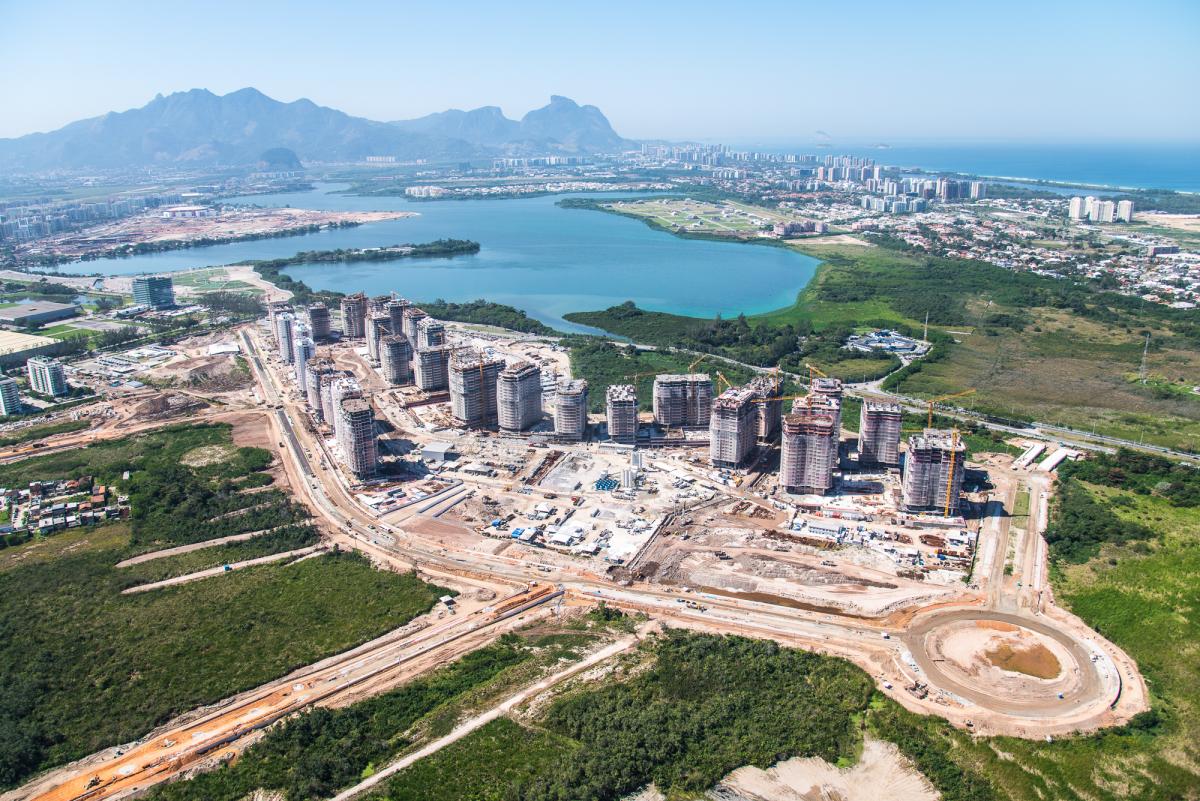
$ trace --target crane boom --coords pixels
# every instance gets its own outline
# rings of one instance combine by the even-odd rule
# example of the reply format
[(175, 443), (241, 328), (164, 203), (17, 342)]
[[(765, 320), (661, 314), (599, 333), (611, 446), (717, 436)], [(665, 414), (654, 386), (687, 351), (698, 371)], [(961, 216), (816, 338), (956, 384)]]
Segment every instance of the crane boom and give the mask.
[(932, 427), (933, 408), (935, 404), (942, 401), (971, 395), (975, 393), (977, 389), (971, 388), (957, 393), (949, 394), (934, 398), (927, 402), (928, 408), (928, 412), (927, 427)]

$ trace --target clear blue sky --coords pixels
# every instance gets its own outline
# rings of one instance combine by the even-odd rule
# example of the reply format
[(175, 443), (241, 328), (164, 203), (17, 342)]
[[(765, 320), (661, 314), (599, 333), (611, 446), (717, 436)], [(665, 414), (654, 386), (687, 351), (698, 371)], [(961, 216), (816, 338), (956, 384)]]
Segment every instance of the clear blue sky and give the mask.
[(817, 2), (459, 2), (281, 2), (254, 0), (72, 2), (0, 0), (0, 53), (8, 71), (0, 87), (0, 137), (52, 129), (75, 119), (142, 105), (156, 94), (202, 87), (221, 93), (251, 85), (280, 100), (303, 98), (383, 121), (411, 117), (443, 109), (498, 105), (510, 116), (519, 116), (556, 93), (601, 107), (621, 134), (634, 138), (773, 139), (812, 141), (820, 130), (839, 140), (1195, 141), (1200, 138), (1200, 1), (980, 2), (865, 1)]

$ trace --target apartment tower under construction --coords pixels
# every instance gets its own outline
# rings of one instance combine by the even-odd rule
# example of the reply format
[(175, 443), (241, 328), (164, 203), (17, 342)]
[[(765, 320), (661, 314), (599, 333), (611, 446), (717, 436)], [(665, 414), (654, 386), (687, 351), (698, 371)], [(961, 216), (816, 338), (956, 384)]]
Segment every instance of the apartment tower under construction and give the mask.
[(361, 397), (347, 397), (340, 402), (341, 428), (339, 443), (345, 456), (348, 469), (360, 480), (374, 475), (377, 469), (377, 442), (374, 415), (369, 401)]
[(709, 425), (710, 457), (712, 464), (717, 467), (733, 469), (740, 466), (750, 454), (757, 440), (758, 424), (756, 402), (758, 395), (755, 389), (748, 386), (728, 389), (713, 401)]
[(833, 485), (833, 472), (838, 456), (838, 438), (835, 412), (823, 403), (818, 406), (800, 406), (784, 417), (782, 423), (782, 438), (779, 483), (787, 492), (802, 494), (823, 494), (829, 491)]
[(412, 357), (412, 353), (409, 341), (403, 334), (389, 334), (382, 337), (379, 346), (382, 368), (385, 379), (392, 385), (402, 385), (412, 383), (410, 364)]
[(555, 396), (555, 436), (561, 439), (579, 441), (586, 437), (588, 425), (588, 383), (582, 379), (567, 380), (563, 379), (557, 384)]
[(452, 415), (460, 425), (473, 428), (491, 428), (498, 426), (497, 391), (498, 378), (505, 366), (503, 359), (491, 358), (473, 349), (457, 350), (451, 358), (449, 369), (449, 384)]
[(708, 427), (712, 401), (712, 384), (709, 374), (662, 374), (655, 377), (653, 393), (653, 409), (655, 422), (664, 427)]
[(940, 515), (954, 516), (959, 513), (961, 489), (965, 467), (966, 445), (954, 430), (925, 429), (923, 433), (909, 437), (902, 486), (903, 507), (909, 512), (928, 512)]
[(500, 430), (509, 433), (517, 433), (525, 430), (536, 424), (542, 417), (542, 394), (540, 369), (532, 363), (525, 361), (519, 361), (509, 365), (499, 374), (497, 390), (498, 422)]
[(638, 405), (635, 386), (631, 384), (609, 385), (606, 391), (606, 416), (609, 437), (614, 441), (625, 444), (635, 444), (638, 428)]
[(342, 335), (347, 338), (363, 338), (365, 334), (365, 326), (368, 302), (365, 294), (359, 292), (342, 298), (340, 304), (342, 323)]
[(901, 406), (897, 403), (887, 401), (866, 399), (861, 405), (858, 446), (860, 465), (868, 466), (898, 467), (900, 462), (899, 451), (902, 421)]

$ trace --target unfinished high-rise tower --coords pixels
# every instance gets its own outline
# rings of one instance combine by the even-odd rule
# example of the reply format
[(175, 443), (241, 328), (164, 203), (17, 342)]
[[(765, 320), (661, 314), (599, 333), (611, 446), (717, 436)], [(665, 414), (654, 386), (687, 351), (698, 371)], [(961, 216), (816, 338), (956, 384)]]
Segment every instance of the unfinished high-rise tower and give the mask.
[(379, 347), (383, 374), (387, 381), (394, 385), (400, 385), (412, 383), (410, 365), (412, 354), (409, 340), (402, 334), (389, 334), (381, 338)]
[(715, 466), (725, 468), (737, 468), (743, 463), (753, 448), (757, 438), (758, 424), (756, 406), (757, 392), (749, 386), (728, 389), (713, 401), (709, 429), (711, 462)]
[(606, 391), (606, 416), (609, 437), (614, 441), (626, 444), (635, 444), (638, 428), (638, 405), (635, 386), (631, 384), (609, 385)]
[(447, 390), (449, 386), (449, 365), (453, 349), (447, 345), (438, 347), (415, 350), (413, 355), (414, 375), (415, 383), (420, 390), (427, 392), (439, 392)]
[(341, 299), (340, 306), (342, 321), (342, 333), (345, 338), (363, 338), (365, 334), (365, 325), (368, 300), (362, 292), (346, 296)]
[(805, 494), (825, 494), (833, 485), (833, 472), (838, 457), (836, 418), (833, 410), (823, 405), (818, 407), (802, 406), (794, 409), (792, 413), (784, 416), (782, 423), (782, 439), (779, 483), (787, 492)]
[(712, 398), (712, 382), (708, 374), (683, 374), (679, 375), (663, 374), (655, 377), (653, 396), (653, 407), (655, 422), (664, 427), (708, 427)]
[(331, 338), (331, 316), (328, 308), (324, 303), (318, 302), (308, 306), (307, 311), (311, 337), (317, 342), (328, 342)]
[(925, 429), (923, 433), (909, 437), (902, 486), (903, 508), (913, 512), (929, 512), (941, 515), (953, 516), (959, 513), (962, 480), (965, 470), (966, 445), (955, 430)]
[(782, 416), (783, 402), (780, 398), (780, 390), (777, 381), (767, 376), (757, 376), (746, 385), (755, 392), (756, 401), (754, 405), (755, 411), (756, 433), (757, 438), (762, 441), (769, 441), (774, 437), (779, 428)]
[(867, 466), (878, 466), (895, 467), (899, 465), (899, 447), (901, 435), (902, 417), (900, 404), (888, 401), (867, 399), (862, 402), (860, 417), (858, 447), (860, 464)]
[(490, 428), (498, 425), (497, 397), (496, 393), (499, 374), (506, 367), (503, 359), (489, 357), (473, 348), (455, 351), (451, 358), (449, 370), (449, 384), (452, 414), (460, 425), (475, 428)]
[(581, 440), (586, 437), (588, 425), (588, 383), (581, 379), (561, 379), (557, 386), (555, 396), (555, 436), (567, 440)]
[(374, 475), (377, 469), (377, 442), (374, 415), (369, 401), (361, 397), (347, 397), (340, 402), (341, 428), (339, 443), (347, 461), (347, 468), (358, 478), (363, 479)]
[(542, 403), (541, 376), (540, 369), (528, 361), (518, 361), (509, 365), (499, 374), (497, 391), (498, 421), (501, 430), (510, 433), (522, 432), (535, 424), (543, 417)]

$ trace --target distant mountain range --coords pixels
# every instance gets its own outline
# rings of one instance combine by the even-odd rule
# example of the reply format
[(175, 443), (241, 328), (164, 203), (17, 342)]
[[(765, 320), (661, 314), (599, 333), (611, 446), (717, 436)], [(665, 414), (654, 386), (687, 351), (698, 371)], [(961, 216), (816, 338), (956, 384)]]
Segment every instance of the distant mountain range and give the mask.
[(302, 99), (289, 103), (279, 102), (250, 87), (221, 96), (200, 88), (158, 97), (143, 107), (75, 122), (54, 131), (0, 140), (0, 171), (19, 172), (164, 166), (253, 165), (274, 148), (288, 148), (304, 162), (360, 161), (369, 156), (394, 156), (398, 159), (461, 160), (506, 155), (581, 154), (616, 151), (634, 144), (617, 135), (600, 109), (554, 95), (549, 104), (526, 114), (520, 121), (506, 118), (498, 107), (490, 106), (469, 111), (451, 110), (411, 120), (380, 122), (358, 117)]

